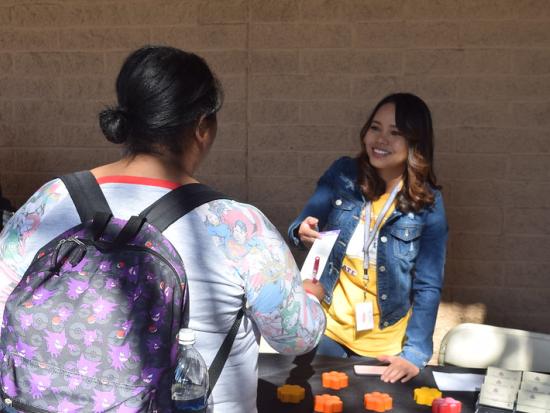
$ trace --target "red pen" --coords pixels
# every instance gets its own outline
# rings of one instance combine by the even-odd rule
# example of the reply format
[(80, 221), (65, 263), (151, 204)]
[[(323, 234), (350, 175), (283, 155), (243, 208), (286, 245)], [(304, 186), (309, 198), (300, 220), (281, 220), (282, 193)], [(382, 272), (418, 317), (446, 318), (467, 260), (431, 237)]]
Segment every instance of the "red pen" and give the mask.
[(313, 283), (317, 283), (317, 276), (319, 268), (320, 257), (318, 256), (316, 256), (314, 260), (313, 271), (312, 273), (313, 277), (312, 281)]

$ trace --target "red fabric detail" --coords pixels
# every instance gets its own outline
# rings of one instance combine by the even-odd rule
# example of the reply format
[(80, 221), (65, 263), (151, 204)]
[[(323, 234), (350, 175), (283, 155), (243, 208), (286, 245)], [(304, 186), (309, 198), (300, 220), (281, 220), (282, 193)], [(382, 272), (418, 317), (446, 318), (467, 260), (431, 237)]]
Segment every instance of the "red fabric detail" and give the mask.
[(135, 184), (153, 186), (162, 187), (170, 189), (174, 189), (182, 185), (179, 183), (161, 179), (143, 177), (131, 176), (105, 176), (96, 179), (99, 184), (112, 183), (120, 183)]

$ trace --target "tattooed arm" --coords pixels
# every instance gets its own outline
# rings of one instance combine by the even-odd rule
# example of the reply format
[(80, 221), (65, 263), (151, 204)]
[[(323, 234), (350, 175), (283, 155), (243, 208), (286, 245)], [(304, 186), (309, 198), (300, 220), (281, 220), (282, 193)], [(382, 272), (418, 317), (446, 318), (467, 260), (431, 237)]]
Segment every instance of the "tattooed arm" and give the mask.
[(304, 291), (299, 271), (292, 255), (283, 239), (277, 230), (261, 212), (252, 207), (236, 203), (231, 215), (239, 214), (232, 228), (233, 235), (226, 246), (231, 250), (233, 242), (239, 244), (239, 248), (233, 246), (239, 257), (233, 256), (233, 262), (244, 281), (248, 315), (254, 320), (261, 334), (272, 347), (281, 353), (292, 354), (300, 354), (315, 348), (325, 328), (326, 320), (321, 306), (317, 299)]
[[(57, 179), (46, 184), (33, 195), (26, 202), (15, 214), (10, 220), (0, 235), (0, 316), (2, 313), (8, 296), (18, 283), (40, 247), (57, 234), (55, 228), (48, 228), (42, 233), (43, 223), (45, 216), (50, 209), (52, 203), (58, 200), (62, 195), (67, 193), (65, 188)], [(41, 233), (39, 237), (37, 231), (41, 227)], [(49, 236), (53, 229), (54, 234)]]

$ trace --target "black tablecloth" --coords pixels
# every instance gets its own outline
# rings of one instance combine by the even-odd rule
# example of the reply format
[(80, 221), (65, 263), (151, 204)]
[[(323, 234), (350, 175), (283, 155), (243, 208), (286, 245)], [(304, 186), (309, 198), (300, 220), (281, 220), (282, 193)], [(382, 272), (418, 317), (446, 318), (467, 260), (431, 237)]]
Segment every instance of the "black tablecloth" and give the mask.
[[(406, 383), (399, 383), (391, 384), (382, 382), (378, 376), (356, 376), (353, 370), (354, 364), (365, 364), (356, 359), (346, 359), (318, 356), (313, 359), (304, 356), (296, 358), (277, 354), (260, 354), (259, 361), (258, 413), (308, 413), (313, 412), (314, 395), (325, 394), (331, 394), (339, 396), (344, 405), (344, 412), (365, 412), (363, 401), (365, 393), (377, 391), (387, 393), (393, 398), (393, 413), (431, 412), (431, 407), (416, 404), (413, 397), (413, 389), (424, 386), (436, 387), (432, 372), (439, 371), (457, 373), (477, 373), (484, 374), (486, 370), (479, 370), (450, 367), (429, 366), (422, 371), (420, 375)], [(298, 384), (306, 389), (306, 398), (299, 404), (293, 404), (281, 403), (277, 398), (277, 388), (285, 384)], [(322, 387), (321, 380), (321, 373), (333, 370), (344, 372), (349, 376), (349, 387), (336, 391)], [(476, 392), (443, 392), (443, 397), (451, 397), (462, 402), (462, 413), (473, 413), (475, 409)]]

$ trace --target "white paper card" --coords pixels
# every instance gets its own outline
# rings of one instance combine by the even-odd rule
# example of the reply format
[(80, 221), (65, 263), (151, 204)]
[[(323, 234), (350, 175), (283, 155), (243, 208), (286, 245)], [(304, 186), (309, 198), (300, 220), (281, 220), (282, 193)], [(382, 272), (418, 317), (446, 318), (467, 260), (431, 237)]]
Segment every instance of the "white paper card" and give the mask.
[(438, 388), (442, 391), (476, 391), (480, 389), (485, 375), (480, 374), (462, 373), (446, 373), (433, 371), (433, 375)]
[(317, 280), (323, 272), (329, 256), (339, 234), (340, 230), (330, 231), (320, 232), (321, 237), (315, 240), (307, 256), (301, 269), (301, 274), (302, 280), (313, 278), (313, 272), (315, 257), (319, 257), (319, 266), (317, 276)]
[(364, 331), (373, 329), (374, 327), (373, 302), (369, 301), (356, 304), (355, 309), (356, 331)]
[(550, 386), (550, 375), (548, 374), (536, 373), (535, 372), (525, 371), (523, 374), (523, 382), (527, 382), (538, 383), (545, 385)]
[(508, 370), (490, 366), (491, 367), (488, 367), (486, 375), (489, 376), (493, 377), (497, 377), (509, 380), (511, 380), (519, 382), (521, 381), (522, 373), (521, 371), (516, 371)]
[(517, 392), (520, 386), (521, 382), (495, 376), (486, 376), (484, 382), (487, 385), (513, 389)]
[(517, 404), (517, 411), (533, 413), (543, 412), (545, 413), (550, 412), (550, 395), (529, 392), (527, 391), (521, 391), (518, 393)]
[(354, 365), (354, 370), (355, 374), (360, 375), (382, 375), (385, 370), (386, 370), (387, 366), (383, 365), (384, 366), (378, 365)]
[(483, 384), (480, 392), (479, 399), (479, 403), (484, 405), (489, 406), (497, 407), (507, 409), (513, 409), (515, 400), (516, 398), (517, 390), (510, 388), (495, 386), (488, 384)]
[(544, 384), (532, 381), (529, 381), (523, 380), (520, 389), (522, 390), (531, 392), (536, 393), (540, 393), (550, 395), (550, 384)]

